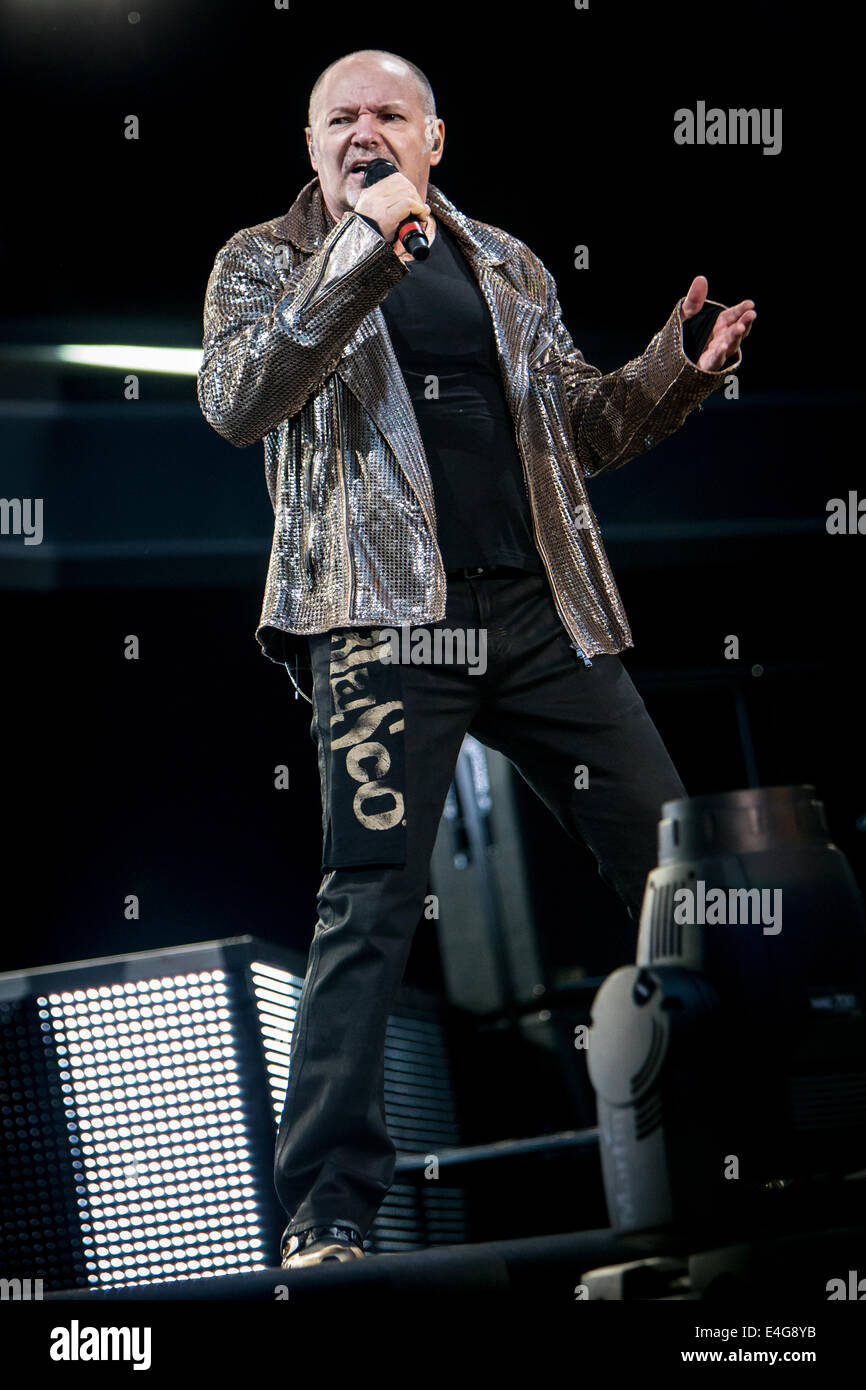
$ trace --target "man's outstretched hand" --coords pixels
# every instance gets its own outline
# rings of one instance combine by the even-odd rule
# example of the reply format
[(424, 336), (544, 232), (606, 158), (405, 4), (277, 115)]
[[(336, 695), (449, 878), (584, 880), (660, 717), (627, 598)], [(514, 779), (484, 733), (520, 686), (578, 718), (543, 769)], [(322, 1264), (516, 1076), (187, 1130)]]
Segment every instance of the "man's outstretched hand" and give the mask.
[[(749, 333), (752, 323), (757, 317), (752, 300), (745, 300), (730, 308), (720, 311), (714, 323), (711, 335), (697, 363), (700, 369), (706, 371), (720, 371), (729, 356), (735, 356), (741, 342)], [(693, 281), (681, 307), (681, 320), (685, 321), (701, 309), (708, 294), (708, 280), (700, 274)]]

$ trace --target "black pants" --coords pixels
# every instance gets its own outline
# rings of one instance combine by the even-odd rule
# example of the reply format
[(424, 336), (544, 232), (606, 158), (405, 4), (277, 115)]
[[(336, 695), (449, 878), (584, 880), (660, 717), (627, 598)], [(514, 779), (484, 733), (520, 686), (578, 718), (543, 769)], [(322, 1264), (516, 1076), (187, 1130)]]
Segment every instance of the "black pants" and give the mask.
[[(393, 1181), (396, 1151), (387, 1131), (384, 1102), (384, 1043), (386, 1027), (427, 892), (429, 865), (445, 800), (465, 733), (507, 756), (572, 838), (590, 846), (604, 880), (618, 892), (636, 922), (648, 872), (656, 865), (656, 829), (662, 801), (687, 795), (659, 734), (618, 655), (595, 656), (589, 668), (580, 660), (556, 611), (546, 576), (516, 572), (449, 579), (445, 619), (426, 628), (486, 630), (486, 672), (471, 674), (469, 664), (401, 665), (405, 722), (406, 866), (340, 867), (325, 871), (318, 894), (318, 916), (294, 1030), (288, 1090), (276, 1144), (275, 1185), (294, 1233), (315, 1225), (349, 1224), (364, 1235)], [(327, 758), (330, 633), (309, 639), (315, 701), (311, 731), (318, 748), (325, 827), (330, 781)], [(578, 765), (588, 768), (588, 785), (575, 786)]]

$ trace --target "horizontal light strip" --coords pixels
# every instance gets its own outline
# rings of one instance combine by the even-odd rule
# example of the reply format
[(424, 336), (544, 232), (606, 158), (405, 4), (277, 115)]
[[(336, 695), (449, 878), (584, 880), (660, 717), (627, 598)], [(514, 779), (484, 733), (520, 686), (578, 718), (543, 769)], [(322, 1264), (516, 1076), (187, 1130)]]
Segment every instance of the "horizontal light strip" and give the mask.
[(187, 348), (167, 348), (112, 344), (62, 344), (47, 350), (53, 360), (72, 364), (138, 372), (150, 372), (171, 375), (197, 376), (203, 357), (201, 349)]

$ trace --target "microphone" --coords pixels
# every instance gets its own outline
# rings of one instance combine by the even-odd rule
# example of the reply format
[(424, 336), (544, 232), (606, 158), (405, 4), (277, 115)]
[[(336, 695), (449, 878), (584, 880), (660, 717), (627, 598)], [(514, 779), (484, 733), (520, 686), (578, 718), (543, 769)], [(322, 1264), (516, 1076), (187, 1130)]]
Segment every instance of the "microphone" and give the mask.
[[(414, 259), (423, 260), (427, 258), (430, 251), (429, 243), (422, 227), (414, 215), (401, 222), (395, 239), (401, 240)], [(363, 183), (364, 187), (368, 187), (399, 171), (392, 162), (383, 158), (377, 158), (366, 166)]]

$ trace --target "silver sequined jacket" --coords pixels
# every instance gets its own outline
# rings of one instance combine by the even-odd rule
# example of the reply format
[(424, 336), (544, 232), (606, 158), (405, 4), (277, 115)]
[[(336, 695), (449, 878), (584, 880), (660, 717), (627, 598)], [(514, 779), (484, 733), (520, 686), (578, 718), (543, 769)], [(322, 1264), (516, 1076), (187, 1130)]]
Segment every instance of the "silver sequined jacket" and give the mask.
[[(334, 223), (313, 178), (285, 216), (236, 233), (218, 254), (207, 287), (198, 396), (206, 420), (239, 448), (264, 438), (266, 479), (276, 519), (262, 613), (256, 635), (267, 657), (285, 660), (285, 633), (310, 634), (336, 627), (433, 623), (445, 616), (446, 578), (439, 548), (433, 490), (416, 417), (379, 305), (409, 271), (377, 230), (352, 211)], [(685, 356), (678, 304), (641, 356), (606, 374), (586, 362), (562, 322), (555, 282), (540, 260), (517, 237), (461, 214), (438, 188), (428, 182), (427, 203), (461, 246), (490, 308), (506, 397), (512, 414), (538, 546), (561, 620), (579, 657), (618, 652), (634, 644), (585, 487), (586, 478), (624, 464), (673, 432), (741, 361), (740, 353), (720, 372), (703, 372)]]

